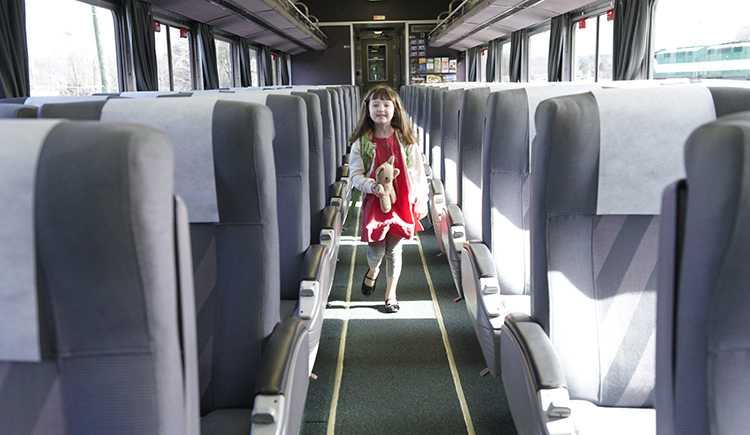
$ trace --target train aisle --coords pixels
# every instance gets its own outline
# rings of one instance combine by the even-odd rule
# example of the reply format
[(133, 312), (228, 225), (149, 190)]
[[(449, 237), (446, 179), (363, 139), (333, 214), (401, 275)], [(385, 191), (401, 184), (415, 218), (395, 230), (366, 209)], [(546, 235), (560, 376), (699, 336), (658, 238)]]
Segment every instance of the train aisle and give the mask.
[(318, 378), (311, 381), (301, 431), (304, 435), (333, 434), (515, 434), (501, 379), (478, 375), (485, 366), (464, 302), (453, 302), (456, 292), (446, 260), (440, 253), (432, 228), (418, 234), (416, 240), (404, 242), (403, 269), (398, 288), (398, 297), (401, 309), (398, 313), (387, 314), (384, 307), (385, 277), (379, 280), (374, 294), (368, 298), (361, 294), (360, 287), (366, 268), (366, 244), (359, 241), (359, 209), (342, 239), (336, 275), (324, 321), (320, 348), (313, 371)]

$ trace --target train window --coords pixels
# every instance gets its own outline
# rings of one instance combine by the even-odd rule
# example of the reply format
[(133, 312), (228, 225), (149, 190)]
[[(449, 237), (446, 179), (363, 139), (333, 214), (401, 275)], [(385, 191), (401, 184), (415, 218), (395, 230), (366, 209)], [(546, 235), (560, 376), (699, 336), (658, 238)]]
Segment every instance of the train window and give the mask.
[(725, 78), (750, 79), (750, 24), (746, 21), (750, 13), (750, 3), (745, 0), (715, 0), (710, 7), (705, 7), (705, 3), (694, 0), (660, 0), (656, 3), (653, 47), (654, 55), (652, 66), (654, 78), (661, 79), (673, 77), (694, 78)]
[(573, 25), (574, 52), (573, 56), (574, 64), (573, 80), (579, 82), (612, 81), (612, 62), (614, 22), (607, 19), (607, 15), (604, 13), (576, 21)]
[(528, 59), (529, 82), (545, 82), (548, 80), (547, 71), (550, 31), (546, 30), (538, 33), (531, 34), (528, 39)]
[(94, 93), (119, 92), (118, 64), (115, 25), (115, 15), (112, 10), (74, 0), (26, 0), (26, 18), (30, 81), (30, 92), (32, 96), (76, 95), (90, 95)]
[(193, 89), (191, 70), (191, 56), (188, 30), (174, 26), (165, 23), (161, 23), (161, 30), (155, 33), (155, 38), (158, 72), (159, 91), (187, 91)]
[(573, 80), (577, 82), (596, 82), (596, 76), (597, 55), (596, 51), (597, 45), (596, 41), (597, 35), (597, 22), (596, 17), (590, 17), (581, 21), (585, 24), (573, 23), (574, 52), (573, 56), (574, 62)]
[(251, 86), (255, 87), (260, 86), (259, 82), (258, 65), (258, 50), (251, 48), (249, 50), (250, 59), (251, 75)]
[(510, 45), (510, 41), (509, 41), (502, 44), (501, 52), (500, 69), (500, 82), (510, 82), (510, 72), (509, 74), (510, 66), (510, 52), (511, 50)]
[(598, 81), (612, 81), (613, 75), (612, 69), (613, 61), (614, 27), (614, 20), (608, 20), (606, 13), (598, 16), (598, 32), (599, 36), (598, 51)]
[(217, 61), (219, 80), (219, 87), (222, 88), (234, 87), (234, 65), (232, 51), (232, 44), (229, 42), (218, 38), (215, 39), (216, 47)]

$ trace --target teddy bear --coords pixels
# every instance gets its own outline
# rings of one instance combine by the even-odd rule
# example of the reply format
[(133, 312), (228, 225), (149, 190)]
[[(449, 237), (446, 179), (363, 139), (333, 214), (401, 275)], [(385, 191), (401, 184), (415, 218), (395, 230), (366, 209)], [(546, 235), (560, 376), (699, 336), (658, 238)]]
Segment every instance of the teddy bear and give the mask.
[(392, 155), (389, 159), (377, 168), (375, 173), (377, 182), (382, 185), (385, 192), (385, 194), (380, 200), (381, 209), (384, 213), (388, 213), (391, 209), (391, 205), (396, 202), (397, 196), (391, 181), (401, 173), (399, 169), (393, 167), (394, 159)]

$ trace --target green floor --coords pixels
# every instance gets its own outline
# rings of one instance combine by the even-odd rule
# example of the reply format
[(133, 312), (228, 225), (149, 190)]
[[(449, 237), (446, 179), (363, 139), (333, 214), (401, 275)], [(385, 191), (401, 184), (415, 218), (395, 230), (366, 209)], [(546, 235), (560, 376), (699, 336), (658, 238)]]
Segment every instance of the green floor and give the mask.
[[(387, 315), (384, 310), (385, 278), (381, 276), (373, 296), (365, 297), (360, 292), (361, 282), (366, 270), (366, 245), (357, 245), (353, 273), (351, 273), (355, 228), (355, 219), (341, 244), (335, 280), (324, 322), (319, 353), (313, 371), (318, 379), (311, 379), (301, 433), (307, 435), (332, 433), (341, 434), (516, 434), (500, 379), (478, 375), (485, 365), (464, 301), (453, 302), (457, 294), (446, 259), (440, 252), (432, 228), (418, 234), (424, 256), (424, 263), (416, 240), (404, 244), (403, 269), (398, 289), (401, 312)], [(427, 264), (466, 405), (463, 412), (424, 268)], [(337, 368), (344, 327), (346, 331), (345, 348), (338, 394), (335, 400)], [(350, 304), (346, 304), (350, 273), (352, 277)], [(336, 405), (335, 422), (330, 421), (333, 400)]]

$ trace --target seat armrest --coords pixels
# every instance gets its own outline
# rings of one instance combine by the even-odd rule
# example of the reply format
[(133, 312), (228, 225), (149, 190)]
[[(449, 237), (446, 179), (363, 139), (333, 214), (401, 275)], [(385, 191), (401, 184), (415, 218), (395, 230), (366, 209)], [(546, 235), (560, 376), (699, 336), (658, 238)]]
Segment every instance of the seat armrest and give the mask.
[(519, 433), (560, 434), (575, 434), (574, 423), (569, 396), (563, 371), (551, 341), (539, 324), (527, 315), (518, 313), (512, 313), (506, 316), (501, 337), (501, 357), (502, 377), (514, 422)]
[(425, 159), (425, 163), (423, 163), (425, 175), (428, 180), (431, 180), (433, 177), (431, 166), (427, 163), (426, 164), (426, 160)]
[(527, 315), (518, 313), (512, 313), (506, 316), (504, 326), (506, 330), (512, 337), (526, 361), (528, 361), (533, 383), (535, 390), (559, 388), (567, 388), (563, 370), (551, 341), (540, 325), (533, 319)]
[(348, 181), (350, 174), (350, 169), (348, 164), (344, 164), (344, 165), (339, 166), (337, 173), (337, 179), (347, 179)]
[(463, 214), (461, 209), (458, 205), (454, 204), (447, 204), (445, 208), (446, 208), (446, 214), (448, 218), (448, 222), (449, 226), (464, 226), (464, 221)]
[(464, 243), (464, 248), (471, 257), (476, 271), (476, 276), (479, 278), (489, 278), (496, 277), (496, 272), (493, 257), (489, 249), (483, 242), (471, 240)]
[(275, 328), (263, 352), (263, 357), (255, 391), (255, 400), (253, 405), (251, 435), (298, 433), (300, 425), (309, 383), (309, 340), (307, 327), (301, 319), (296, 317), (290, 317), (282, 320)]
[(431, 192), (432, 196), (436, 196), (440, 195), (440, 196), (444, 197), (444, 188), (442, 183), (440, 179), (436, 178), (433, 177), (430, 181)]
[(329, 282), (326, 275), (330, 269), (329, 247), (321, 244), (314, 244), (309, 247), (306, 252), (303, 261), (300, 279), (299, 302), (299, 317), (303, 319), (308, 319), (312, 318), (313, 314), (318, 311), (319, 304), (323, 303), (324, 295), (326, 299), (328, 295), (328, 289), (322, 287)]
[(333, 206), (326, 206), (323, 210), (321, 216), (321, 229), (328, 229), (335, 230), (337, 227), (336, 223), (338, 218), (338, 210)]
[(346, 184), (341, 181), (336, 181), (331, 185), (329, 189), (331, 201), (330, 199), (330, 205), (337, 207), (343, 207), (343, 200), (345, 192)]
[[(443, 227), (443, 231), (447, 231), (447, 234), (443, 234), (444, 240), (446, 235), (449, 238), (445, 241), (451, 241), (453, 245), (453, 252), (460, 256), (461, 251), (466, 238), (463, 215), (461, 209), (455, 204), (446, 204), (444, 214), (445, 224), (440, 223)], [(450, 246), (446, 246), (446, 254), (450, 250)]]
[(324, 208), (321, 214), (321, 224), (319, 238), (320, 244), (327, 246), (329, 250), (329, 255), (333, 255), (336, 251), (336, 247), (338, 246), (342, 222), (342, 216), (339, 208), (329, 205)]
[(301, 318), (289, 317), (283, 319), (274, 329), (263, 352), (262, 362), (255, 390), (255, 394), (271, 395), (280, 394), (285, 391), (287, 382), (293, 374), (296, 363), (307, 365), (308, 358), (306, 353), (297, 359), (298, 349), (303, 340), (307, 341), (307, 328)]

